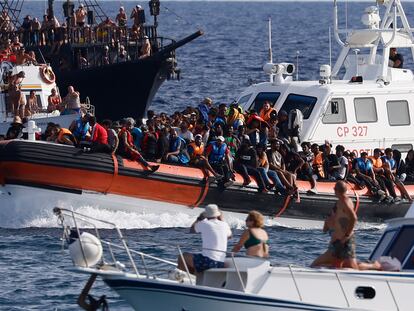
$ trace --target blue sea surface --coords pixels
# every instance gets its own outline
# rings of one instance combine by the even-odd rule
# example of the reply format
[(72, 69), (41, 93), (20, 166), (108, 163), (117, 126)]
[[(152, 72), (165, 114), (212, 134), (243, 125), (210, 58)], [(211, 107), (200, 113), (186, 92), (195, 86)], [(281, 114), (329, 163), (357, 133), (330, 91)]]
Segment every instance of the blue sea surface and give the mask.
[[(201, 28), (206, 34), (176, 51), (179, 65), (182, 70), (182, 81), (167, 81), (160, 89), (151, 108), (158, 112), (180, 110), (189, 105), (197, 105), (204, 96), (209, 96), (216, 102), (230, 103), (247, 84), (249, 79), (263, 81), (268, 79), (262, 70), (263, 64), (268, 61), (267, 20), (271, 16), (273, 24), (273, 48), (274, 62), (296, 62), (298, 54), (299, 79), (318, 79), (319, 65), (329, 63), (329, 28), (332, 24), (332, 3), (317, 2), (161, 2), (160, 33), (168, 37), (179, 39)], [(51, 215), (23, 223), (18, 228), (8, 229), (7, 223), (19, 218), (20, 214), (11, 212), (8, 220), (0, 220), (4, 228), (0, 230), (0, 272), (2, 279), (0, 286), (0, 310), (80, 310), (75, 301), (88, 277), (65, 270), (72, 265), (67, 253), (62, 253), (60, 241), (61, 233)], [(123, 228), (131, 246), (135, 249), (172, 259), (176, 258), (176, 244), (179, 240), (184, 249), (200, 249), (200, 239), (195, 235), (190, 235), (180, 220), (157, 215), (157, 210), (151, 210), (152, 216), (143, 222), (136, 214), (120, 218), (108, 216)], [(305, 266), (326, 249), (328, 237), (322, 233), (320, 227), (303, 228), (273, 224), (266, 228), (270, 235), (271, 261), (275, 264), (293, 264)], [(356, 232), (358, 257), (365, 260), (373, 248), (384, 226), (362, 224)], [(372, 3), (347, 3), (340, 2), (340, 24), (361, 27), (360, 18), (364, 8)], [(105, 294), (109, 297), (111, 310), (130, 310), (127, 304), (99, 280), (92, 292), (97, 296)], [(26, 2), (22, 15), (42, 16), (47, 2)], [(113, 2), (102, 2), (105, 12), (114, 17), (121, 3), (129, 12), (136, 2)], [(413, 18), (414, 3), (405, 3), (405, 9), (410, 22)], [(234, 245), (241, 232), (241, 225), (233, 226), (235, 237), (229, 244)], [(334, 44), (333, 49), (334, 60), (340, 50)], [(408, 68), (413, 62), (404, 51)], [(61, 2), (56, 2), (56, 11), (59, 15)], [(96, 217), (104, 216), (98, 211), (94, 211)], [(147, 2), (141, 2), (142, 7), (147, 8)], [(107, 236), (112, 236), (113, 231), (106, 231)]]

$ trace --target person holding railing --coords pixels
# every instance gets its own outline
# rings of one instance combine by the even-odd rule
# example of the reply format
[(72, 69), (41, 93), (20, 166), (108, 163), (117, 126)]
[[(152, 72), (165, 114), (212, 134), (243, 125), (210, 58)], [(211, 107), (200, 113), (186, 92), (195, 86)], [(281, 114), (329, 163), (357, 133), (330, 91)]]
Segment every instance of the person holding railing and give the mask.
[(178, 261), (178, 269), (184, 271), (188, 270), (191, 274), (200, 273), (211, 268), (224, 268), (224, 264), (227, 248), (227, 241), (232, 235), (230, 227), (223, 219), (222, 213), (216, 204), (209, 204), (206, 207), (204, 212), (199, 215), (195, 222), (191, 225), (190, 233), (200, 233), (202, 240), (202, 252), (197, 254), (187, 253), (183, 253), (183, 256), (179, 256)]

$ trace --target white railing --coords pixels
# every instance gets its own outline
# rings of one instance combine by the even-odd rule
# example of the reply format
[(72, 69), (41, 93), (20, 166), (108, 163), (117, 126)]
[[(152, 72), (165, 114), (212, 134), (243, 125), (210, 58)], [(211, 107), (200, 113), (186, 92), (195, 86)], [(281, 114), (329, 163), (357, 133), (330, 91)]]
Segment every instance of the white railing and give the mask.
[[(127, 254), (127, 257), (134, 273), (137, 277), (141, 276), (133, 256), (136, 255), (140, 257), (146, 277), (153, 277), (147, 263), (147, 259), (155, 261), (159, 263), (167, 264), (177, 268), (177, 263), (141, 252), (130, 249), (127, 243), (127, 239), (123, 235), (121, 231), (116, 224), (79, 213), (72, 210), (56, 207), (52, 210), (58, 218), (59, 222), (63, 229), (62, 248), (71, 238), (71, 232), (75, 231), (79, 242), (83, 260), (88, 268), (94, 268), (88, 266), (88, 265), (85, 253), (85, 247), (82, 242), (80, 224), (90, 226), (94, 231), (97, 238), (98, 238), (102, 245), (106, 246), (110, 257), (112, 261), (111, 263), (105, 262), (105, 252), (102, 256), (101, 262), (100, 262), (95, 266), (98, 270), (100, 266), (108, 265), (112, 265), (119, 268), (120, 261), (118, 261), (115, 250), (119, 250)], [(116, 231), (117, 237), (114, 239), (119, 239), (121, 244), (115, 243), (111, 241), (103, 240), (96, 223), (104, 224), (112, 229)], [(231, 258), (240, 283), (245, 292), (245, 286), (233, 252), (229, 252), (211, 249), (205, 249), (207, 250), (220, 252), (224, 253)], [(189, 269), (186, 263), (180, 246), (177, 246), (179, 255), (184, 265), (187, 276), (190, 284), (194, 286)], [(160, 272), (160, 269), (155, 269), (156, 272)]]

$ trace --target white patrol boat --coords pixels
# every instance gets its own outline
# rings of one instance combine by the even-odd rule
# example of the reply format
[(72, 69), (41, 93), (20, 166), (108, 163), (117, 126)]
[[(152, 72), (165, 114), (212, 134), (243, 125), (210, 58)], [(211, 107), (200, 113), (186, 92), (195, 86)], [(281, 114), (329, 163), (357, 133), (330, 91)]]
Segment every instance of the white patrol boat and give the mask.
[[(389, 60), (391, 48), (397, 48), (397, 53), (409, 51), (414, 60), (414, 37), (400, 0), (377, 0), (377, 6), (371, 6), (366, 9), (361, 20), (367, 28), (358, 30), (350, 29), (342, 30), (338, 29), (337, 4), (334, 0), (334, 34), (337, 42), (343, 47), (333, 68), (329, 65), (321, 65), (320, 70), (320, 81), (293, 81), (292, 77), (296, 65), (288, 63), (267, 63), (263, 70), (270, 75), (270, 81), (251, 85), (241, 93), (236, 102), (245, 110), (253, 109), (259, 113), (264, 101), (270, 101), (277, 111), (284, 110), (288, 113), (293, 110), (299, 110), (304, 117), (299, 137), (301, 141), (308, 141), (320, 144), (328, 140), (334, 145), (341, 144), (358, 155), (364, 150), (370, 154), (374, 148), (388, 148), (397, 149), (404, 153), (413, 148), (414, 138), (414, 76), (412, 70), (405, 68), (393, 68)], [(382, 18), (380, 16), (380, 5), (386, 6)]]
[(79, 116), (74, 114), (61, 115), (58, 110), (47, 113), (48, 103), (48, 98), (53, 88), (59, 91), (56, 84), (54, 74), (50, 67), (46, 65), (13, 65), (13, 62), (4, 61), (0, 63), (0, 135), (6, 135), (8, 128), (14, 119), (14, 115), (8, 92), (9, 87), (8, 83), (9, 77), (22, 71), (26, 74), (20, 86), (21, 91), (26, 97), (27, 102), (31, 91), (35, 91), (39, 108), (39, 111), (28, 117), (28, 120), (33, 120), (39, 128), (43, 131), (45, 130), (48, 122), (56, 123), (65, 128), (69, 127), (72, 121)]
[[(257, 258), (228, 257), (223, 269), (210, 269), (195, 277), (186, 272), (174, 270), (175, 263), (140, 252), (129, 249), (126, 240), (115, 224), (100, 221), (91, 217), (68, 210), (57, 208), (53, 209), (64, 229), (64, 239), (67, 243), (70, 255), (75, 267), (71, 269), (78, 273), (90, 274), (91, 277), (78, 300), (81, 306), (88, 310), (92, 310), (85, 299), (96, 277), (100, 277), (136, 310), (168, 310), (226, 311), (230, 310), (251, 311), (292, 310), (344, 310), (409, 311), (413, 309), (411, 296), (414, 289), (414, 204), (404, 218), (393, 219), (389, 224), (369, 258), (381, 262), (382, 271), (370, 271), (327, 269), (316, 269), (301, 267), (276, 267), (271, 265), (269, 261)], [(103, 225), (107, 228), (109, 224), (118, 234), (119, 244), (102, 240), (97, 227)], [(95, 235), (80, 229), (84, 225), (95, 228)], [(96, 308), (106, 303), (103, 297), (98, 300), (93, 300)]]

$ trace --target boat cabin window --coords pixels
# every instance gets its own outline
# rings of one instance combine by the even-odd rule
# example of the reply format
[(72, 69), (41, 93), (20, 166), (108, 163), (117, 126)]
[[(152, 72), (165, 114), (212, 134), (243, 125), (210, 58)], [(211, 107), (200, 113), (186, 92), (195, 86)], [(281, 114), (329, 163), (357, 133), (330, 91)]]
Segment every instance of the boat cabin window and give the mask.
[(254, 110), (259, 113), (262, 108), (265, 101), (270, 101), (271, 103), (271, 107), (275, 107), (274, 106), (279, 97), (281, 93), (279, 92), (260, 92), (262, 93), (258, 93), (252, 104), (250, 108), (250, 110)]
[(411, 150), (413, 149), (413, 145), (411, 144), (393, 144), (391, 147), (391, 149), (400, 151), (402, 153), (406, 153)]
[(252, 95), (253, 94), (250, 94), (246, 95), (242, 97), (237, 101), (240, 106), (243, 107), (247, 104), (250, 99)]
[[(346, 113), (345, 102), (343, 98), (333, 98), (329, 103), (329, 104), (322, 119), (322, 122), (326, 124), (334, 124), (345, 123), (347, 122)], [(335, 107), (335, 109), (331, 108)]]
[(377, 122), (377, 111), (376, 107), (375, 98), (371, 97), (366, 97), (368, 98), (355, 98), (354, 100), (354, 104), (356, 119), (358, 123), (366, 123)]
[(392, 230), (385, 232), (381, 239), (378, 243), (374, 251), (370, 257), (370, 260), (376, 260), (380, 258), (380, 257), (384, 255), (384, 253), (390, 242), (392, 240), (396, 233), (396, 230)]
[(399, 126), (410, 125), (410, 116), (409, 111), (408, 102), (404, 100), (396, 100), (394, 101), (387, 101), (386, 106), (387, 104), (387, 110), (389, 125), (392, 126)]
[(298, 109), (302, 112), (303, 116), (304, 119), (308, 119), (310, 116), (315, 105), (317, 101), (317, 97), (306, 96), (295, 94), (289, 94), (282, 106), (280, 110), (284, 110), (289, 113), (291, 110)]
[(398, 259), (402, 263), (404, 262), (406, 257), (408, 256), (412, 249), (414, 244), (414, 226), (403, 226), (396, 237), (392, 242), (384, 255), (394, 257)]
[(407, 258), (405, 262), (403, 264), (403, 270), (414, 270), (414, 248), (413, 248), (410, 254)]

